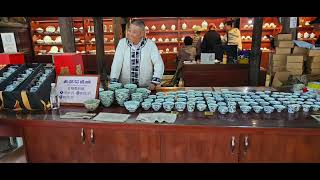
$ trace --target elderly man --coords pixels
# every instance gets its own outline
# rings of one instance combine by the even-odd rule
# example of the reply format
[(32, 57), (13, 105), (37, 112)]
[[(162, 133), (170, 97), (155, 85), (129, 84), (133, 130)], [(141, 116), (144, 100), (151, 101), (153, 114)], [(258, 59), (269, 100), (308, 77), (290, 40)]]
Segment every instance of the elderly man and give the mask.
[(145, 25), (143, 21), (135, 20), (130, 23), (127, 34), (127, 38), (124, 38), (119, 41), (112, 64), (110, 76), (110, 83), (116, 82), (120, 82), (124, 84), (129, 83), (137, 84), (140, 87), (147, 87), (151, 90), (155, 90), (156, 86), (161, 83), (160, 82), (164, 72), (164, 64), (157, 47), (155, 43), (151, 40), (145, 38)]

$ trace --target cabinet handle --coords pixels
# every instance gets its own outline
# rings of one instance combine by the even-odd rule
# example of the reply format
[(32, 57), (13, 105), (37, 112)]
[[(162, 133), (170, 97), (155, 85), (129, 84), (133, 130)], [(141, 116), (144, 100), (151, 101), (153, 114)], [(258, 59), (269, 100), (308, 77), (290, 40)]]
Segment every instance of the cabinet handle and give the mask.
[(90, 135), (91, 143), (94, 144), (95, 143), (94, 130), (92, 128), (90, 131)]
[(247, 154), (248, 146), (249, 148), (249, 143), (248, 136), (245, 136), (244, 141), (244, 154)]
[(235, 136), (232, 136), (231, 139), (231, 151), (233, 154), (235, 147)]
[(81, 131), (81, 138), (82, 144), (85, 144), (85, 135), (84, 128), (82, 128)]

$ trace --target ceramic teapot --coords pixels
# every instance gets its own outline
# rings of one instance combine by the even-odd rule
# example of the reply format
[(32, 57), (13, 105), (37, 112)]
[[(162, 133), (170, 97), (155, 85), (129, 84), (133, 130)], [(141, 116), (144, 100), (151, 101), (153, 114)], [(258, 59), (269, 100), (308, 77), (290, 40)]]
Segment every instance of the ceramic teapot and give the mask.
[(149, 31), (149, 30), (148, 26), (145, 26), (145, 31)]
[(310, 36), (308, 32), (305, 32), (304, 34), (304, 38), (309, 38), (309, 36)]
[(302, 38), (303, 38), (303, 34), (299, 32), (298, 33), (297, 35), (299, 39)]
[(154, 25), (150, 28), (153, 30), (156, 30), (156, 27)]
[(166, 52), (169, 52), (170, 51), (169, 48), (166, 48)]
[(155, 36), (154, 38), (153, 36), (152, 41), (154, 41), (155, 43), (156, 39)]
[(165, 42), (169, 42), (169, 38), (165, 38)]

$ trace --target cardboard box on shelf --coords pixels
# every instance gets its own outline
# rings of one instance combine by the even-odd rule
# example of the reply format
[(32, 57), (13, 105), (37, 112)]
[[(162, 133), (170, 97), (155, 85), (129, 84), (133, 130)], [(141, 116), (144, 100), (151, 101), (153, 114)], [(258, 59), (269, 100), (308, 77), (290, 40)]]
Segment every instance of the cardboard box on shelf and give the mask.
[(320, 49), (310, 49), (308, 55), (311, 56), (320, 56)]
[(275, 40), (282, 40), (287, 41), (292, 40), (292, 34), (278, 34), (275, 38)]
[(286, 69), (303, 69), (303, 63), (287, 63), (286, 67), (288, 68)]
[(279, 54), (282, 55), (286, 55), (291, 54), (291, 48), (276, 47), (276, 54), (279, 55)]
[(286, 62), (287, 55), (276, 54), (272, 54), (272, 60), (277, 61), (275, 60), (281, 61), (285, 61)]
[(278, 72), (286, 71), (286, 66), (273, 66), (272, 65), (271, 70), (273, 73)]
[(278, 60), (280, 61), (276, 60), (275, 61), (273, 60), (271, 64), (273, 65), (271, 66), (286, 66), (286, 61), (284, 61)]
[(303, 48), (301, 47), (295, 46), (292, 53), (294, 55), (303, 55), (307, 56), (308, 54), (308, 49), (307, 48)]
[(306, 66), (309, 70), (310, 69), (320, 68), (320, 62), (315, 62), (307, 61)]
[(314, 57), (309, 57), (307, 58), (307, 62), (318, 63), (320, 63), (320, 56), (312, 56)]
[(288, 55), (287, 58), (287, 63), (303, 63), (306, 58), (305, 56), (299, 55)]
[(291, 74), (292, 75), (302, 75), (303, 73), (303, 69), (299, 70), (295, 69), (287, 69), (287, 72), (288, 70)]
[(312, 75), (316, 74), (320, 74), (320, 68), (316, 68), (314, 69), (308, 69), (305, 71), (309, 74), (313, 74)]
[(275, 41), (275, 45), (276, 47), (280, 47), (293, 48), (294, 46), (294, 42), (292, 41)]

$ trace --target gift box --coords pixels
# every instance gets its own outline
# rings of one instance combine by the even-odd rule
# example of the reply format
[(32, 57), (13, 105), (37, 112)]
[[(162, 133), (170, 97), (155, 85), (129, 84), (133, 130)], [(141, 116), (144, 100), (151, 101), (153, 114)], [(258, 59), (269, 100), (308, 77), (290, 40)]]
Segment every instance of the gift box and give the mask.
[(25, 63), (24, 54), (25, 53), (0, 53), (0, 65), (15, 64), (23, 64)]
[[(46, 67), (42, 64), (32, 63), (34, 64), (25, 64), (18, 68), (16, 72), (9, 76), (5, 82), (1, 83), (0, 90), (0, 109), (3, 110), (26, 111), (35, 111), (39, 110), (41, 111), (50, 109), (50, 97), (51, 83), (55, 81), (55, 71), (52, 66), (49, 73), (36, 91), (31, 92), (30, 89), (39, 79), (40, 75), (48, 69), (48, 67)], [(33, 72), (26, 77), (17, 87), (10, 91), (5, 90), (6, 87), (18, 78), (19, 78), (21, 74), (25, 72), (27, 68), (32, 68)]]
[(53, 60), (55, 67), (57, 76), (58, 75), (83, 75), (84, 73), (84, 69), (82, 56), (81, 54), (71, 53), (65, 53), (61, 54), (53, 55)]

